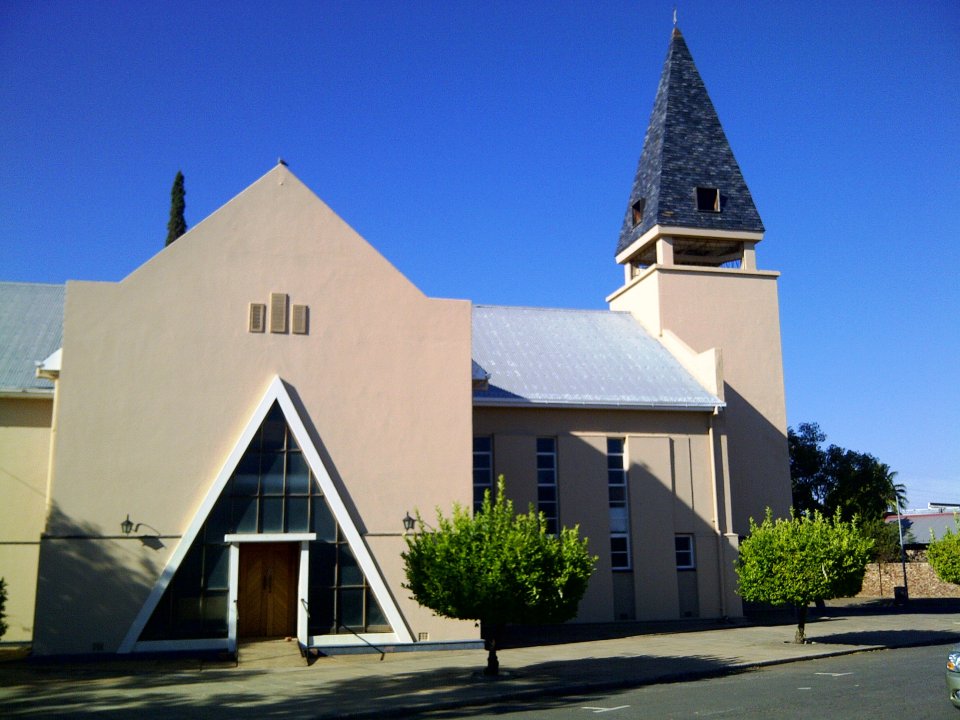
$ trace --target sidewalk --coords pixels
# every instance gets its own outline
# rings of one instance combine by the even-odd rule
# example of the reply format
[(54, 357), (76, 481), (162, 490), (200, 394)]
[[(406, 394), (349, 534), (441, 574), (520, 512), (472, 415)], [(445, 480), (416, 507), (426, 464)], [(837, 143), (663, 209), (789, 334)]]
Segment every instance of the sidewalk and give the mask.
[(299, 657), (295, 644), (278, 641), (242, 649), (239, 665), (186, 660), (80, 663), (44, 663), (21, 661), (0, 663), (0, 715), (7, 717), (80, 717), (93, 713), (102, 718), (187, 718), (341, 718), (407, 717), (427, 709), (462, 709), (494, 702), (555, 698), (605, 690), (722, 675), (747, 668), (875, 649), (960, 642), (960, 600), (932, 602), (914, 601), (904, 610), (873, 602), (828, 604), (826, 614), (807, 623), (808, 645), (794, 645), (792, 624), (740, 625), (719, 629), (647, 634), (603, 640), (536, 645), (499, 651), (502, 679), (490, 680), (481, 675), (486, 653), (479, 650), (393, 653), (382, 659), (374, 654), (321, 657), (309, 665)]

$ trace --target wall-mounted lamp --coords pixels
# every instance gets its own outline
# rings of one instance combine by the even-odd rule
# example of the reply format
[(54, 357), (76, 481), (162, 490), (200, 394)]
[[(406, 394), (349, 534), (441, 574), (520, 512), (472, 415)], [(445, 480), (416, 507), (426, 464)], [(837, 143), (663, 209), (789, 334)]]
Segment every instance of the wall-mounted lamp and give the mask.
[(402, 520), (404, 528), (405, 534), (413, 530), (416, 522), (414, 518), (410, 516), (408, 511), (405, 516)]
[(130, 518), (128, 513), (126, 519), (121, 522), (121, 530), (124, 535), (129, 535), (133, 532), (138, 532), (142, 526), (152, 531), (155, 535), (159, 537), (160, 533), (157, 529), (146, 523), (140, 522), (135, 524)]

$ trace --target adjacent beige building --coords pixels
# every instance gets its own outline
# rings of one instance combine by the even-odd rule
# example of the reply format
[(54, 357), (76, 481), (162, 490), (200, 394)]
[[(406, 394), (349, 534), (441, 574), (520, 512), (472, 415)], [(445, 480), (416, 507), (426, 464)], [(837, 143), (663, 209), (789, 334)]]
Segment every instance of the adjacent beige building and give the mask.
[[(8, 641), (32, 640), (37, 655), (234, 649), (246, 637), (295, 636), (302, 648), (432, 646), (478, 639), (474, 624), (440, 619), (418, 606), (402, 587), (403, 515), (476, 503), (501, 473), (520, 507), (532, 502), (546, 516), (549, 529), (578, 523), (599, 561), (576, 622), (602, 622), (741, 615), (733, 571), (738, 539), (767, 506), (785, 513), (790, 496), (776, 273), (757, 269), (756, 248), (764, 229), (682, 37), (674, 32), (615, 258), (624, 267), (625, 284), (610, 295), (608, 312), (486, 306), (425, 296), (281, 164), (119, 283), (69, 282), (44, 318), (0, 324), (6, 335), (47, 324), (58, 331), (3, 360), (21, 374), (0, 396), (0, 478), (3, 494), (0, 571), (10, 588)], [(32, 286), (6, 283), (0, 292), (29, 305)]]

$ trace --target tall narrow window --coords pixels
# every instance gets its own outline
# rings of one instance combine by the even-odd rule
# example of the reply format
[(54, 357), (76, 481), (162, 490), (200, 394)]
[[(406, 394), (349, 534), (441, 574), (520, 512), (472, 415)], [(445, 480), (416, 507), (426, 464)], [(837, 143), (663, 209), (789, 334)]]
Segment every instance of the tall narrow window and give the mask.
[(475, 514), (480, 510), (486, 490), (493, 492), (493, 468), (492, 437), (474, 437), (473, 442), (473, 508)]
[(694, 539), (692, 535), (675, 535), (675, 544), (676, 566), (678, 570), (690, 570), (695, 569)]
[(558, 499), (556, 438), (538, 438), (536, 447), (537, 485), (538, 511), (543, 513), (546, 519), (546, 529), (548, 533), (554, 534), (558, 533)]
[(631, 570), (629, 507), (628, 500), (628, 477), (625, 452), (625, 442), (623, 438), (607, 438), (607, 454), (611, 565), (614, 570)]
[(631, 219), (633, 227), (639, 226), (642, 220), (645, 208), (645, 198), (641, 198), (632, 203), (631, 208)]

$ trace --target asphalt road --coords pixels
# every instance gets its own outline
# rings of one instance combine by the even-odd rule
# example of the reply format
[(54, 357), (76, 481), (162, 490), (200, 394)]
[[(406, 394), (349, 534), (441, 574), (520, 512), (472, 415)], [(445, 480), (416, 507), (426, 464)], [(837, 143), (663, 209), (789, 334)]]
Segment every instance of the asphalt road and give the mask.
[(824, 718), (843, 720), (894, 718), (960, 720), (960, 712), (948, 702), (944, 679), (945, 661), (950, 644), (907, 649), (883, 650), (774, 666), (716, 679), (651, 686), (603, 695), (560, 698), (547, 698), (542, 701), (426, 714), (424, 718), (516, 718), (520, 719), (579, 720), (596, 717), (618, 720), (653, 718), (660, 720), (712, 719), (777, 720)]

